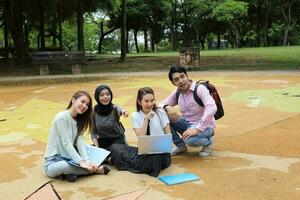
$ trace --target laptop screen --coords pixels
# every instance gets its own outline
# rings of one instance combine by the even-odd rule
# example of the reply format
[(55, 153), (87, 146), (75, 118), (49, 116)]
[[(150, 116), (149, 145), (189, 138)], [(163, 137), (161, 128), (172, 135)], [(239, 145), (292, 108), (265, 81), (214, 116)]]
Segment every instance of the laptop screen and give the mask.
[(139, 136), (138, 139), (138, 154), (152, 154), (167, 153), (171, 153), (172, 149), (172, 136), (171, 134), (168, 134), (164, 135), (157, 135), (143, 136)]

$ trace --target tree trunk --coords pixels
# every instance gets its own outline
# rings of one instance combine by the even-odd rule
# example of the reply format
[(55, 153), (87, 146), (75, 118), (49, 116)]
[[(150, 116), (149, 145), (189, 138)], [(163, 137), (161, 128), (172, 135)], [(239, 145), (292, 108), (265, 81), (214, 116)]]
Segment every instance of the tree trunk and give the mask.
[(287, 46), (288, 44), (287, 40), (288, 41), (289, 26), (289, 24), (287, 24), (284, 29), (286, 29), (284, 31), (283, 46)]
[(221, 35), (219, 31), (217, 33), (217, 49), (220, 49), (221, 45)]
[(240, 48), (240, 41), (241, 39), (239, 31), (238, 26), (234, 24), (237, 24), (237, 21), (236, 23), (232, 22), (230, 24), (232, 28), (234, 35), (235, 38), (234, 39), (235, 46), (236, 48)]
[(122, 14), (121, 21), (122, 19), (121, 26), (121, 53), (120, 62), (125, 62), (126, 58), (126, 31), (127, 33), (126, 28), (126, 0), (122, 0)]
[(185, 47), (189, 47), (188, 36), (188, 26), (187, 22), (188, 24), (187, 20), (188, 22), (187, 17), (186, 9), (184, 6), (183, 11), (184, 21), (183, 30), (183, 34), (184, 38), (183, 39), (183, 43)]
[(129, 30), (127, 30), (126, 33), (126, 53), (129, 53)]
[(261, 14), (262, 14), (261, 12), (262, 4), (261, 0), (258, 0), (256, 4), (257, 5), (256, 10), (256, 45), (254, 45), (260, 47), (262, 43), (261, 39), (262, 35), (262, 26), (261, 24), (263, 21)]
[(172, 7), (173, 6), (172, 20), (171, 27), (171, 38), (172, 46), (172, 50), (175, 51), (177, 50), (177, 0), (174, 0)]
[(102, 47), (104, 39), (104, 23), (102, 20), (99, 25), (98, 23), (98, 27), (100, 28), (100, 33), (98, 45), (98, 54), (101, 54), (102, 52)]
[(148, 52), (149, 51), (148, 42), (148, 34), (146, 26), (144, 29), (144, 52)]
[(102, 33), (99, 38), (98, 45), (98, 52), (96, 53), (101, 54), (102, 54), (102, 47), (104, 39), (104, 35)]
[(60, 50), (64, 49), (63, 48), (62, 35), (62, 4), (61, 0), (58, 0), (58, 20), (59, 30), (58, 37)]
[(40, 50), (45, 50), (45, 27), (44, 12), (45, 12), (44, 10), (44, 6), (43, 1), (37, 0), (39, 8), (39, 44), (38, 46)]
[(5, 58), (9, 58), (9, 54), (8, 47), (9, 47), (8, 44), (9, 46), (8, 41), (8, 33), (6, 21), (4, 18), (4, 26), (3, 24), (4, 30), (4, 37), (5, 51)]
[(154, 40), (155, 42), (154, 35), (154, 31), (155, 30), (151, 29), (150, 34), (151, 49), (152, 52), (155, 52), (155, 43)]
[(83, 17), (83, 4), (82, 0), (77, 0), (77, 33), (78, 49), (79, 51), (83, 51), (85, 50), (84, 47), (84, 42), (83, 25), (84, 22)]
[(201, 46), (203, 51), (205, 48), (205, 40), (200, 40)]
[(98, 47), (98, 54), (101, 54), (102, 52), (102, 48), (105, 36), (111, 33), (117, 29), (117, 27), (115, 27), (106, 32), (104, 32), (103, 22), (101, 22), (100, 25), (100, 33)]
[(52, 26), (52, 32), (51, 30), (52, 34), (52, 46), (55, 47), (57, 46), (57, 40), (56, 42), (57, 36), (56, 32), (57, 20), (57, 16), (55, 12)]
[(137, 53), (139, 53), (139, 50), (137, 37), (138, 29), (134, 29), (134, 38), (136, 50)]
[(288, 13), (286, 15), (284, 8), (285, 10), (285, 5), (283, 5), (282, 4), (281, 9), (283, 16), (285, 24), (284, 30), (283, 45), (283, 46), (287, 46), (288, 44), (288, 37), (290, 25), (291, 19), (291, 4), (294, 2), (288, 2), (287, 5), (288, 9)]
[(22, 22), (21, 11), (17, 0), (5, 0), (4, 3), (4, 8), (3, 13), (4, 19), (6, 22), (8, 31), (9, 31), (14, 42), (14, 47), (16, 51), (16, 56), (18, 60), (18, 61), (23, 62), (29, 61), (30, 59), (29, 53), (29, 49), (28, 45), (25, 40), (24, 33), (22, 27)]
[(264, 0), (264, 17), (265, 19), (263, 27), (263, 33), (261, 41), (261, 45), (264, 46), (269, 46), (268, 41), (268, 35), (269, 19), (269, 13), (270, 11), (269, 6), (269, 2), (268, 0)]

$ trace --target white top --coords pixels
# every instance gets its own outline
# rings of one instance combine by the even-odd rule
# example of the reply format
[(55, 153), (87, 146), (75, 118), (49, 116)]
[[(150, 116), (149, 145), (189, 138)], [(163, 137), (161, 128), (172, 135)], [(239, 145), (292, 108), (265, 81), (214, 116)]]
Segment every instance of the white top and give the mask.
[[(165, 134), (164, 132), (164, 128), (169, 124), (169, 120), (168, 117), (166, 113), (162, 108), (158, 108), (154, 114), (154, 116), (150, 119), (149, 123), (150, 129), (150, 135), (160, 135)], [(141, 128), (143, 125), (145, 116), (147, 115), (141, 111), (137, 111), (139, 112), (133, 112), (131, 118), (132, 116), (132, 124), (133, 128)]]
[(77, 121), (73, 119), (69, 111), (65, 110), (66, 111), (59, 112), (55, 117), (52, 123), (50, 130), (46, 151), (44, 157), (45, 158), (58, 154), (66, 158), (71, 159), (78, 164), (82, 160), (88, 160), (88, 156), (86, 150), (84, 141), (82, 135), (79, 136), (77, 140), (77, 146), (79, 153), (75, 150), (73, 145), (75, 138), (77, 134)]

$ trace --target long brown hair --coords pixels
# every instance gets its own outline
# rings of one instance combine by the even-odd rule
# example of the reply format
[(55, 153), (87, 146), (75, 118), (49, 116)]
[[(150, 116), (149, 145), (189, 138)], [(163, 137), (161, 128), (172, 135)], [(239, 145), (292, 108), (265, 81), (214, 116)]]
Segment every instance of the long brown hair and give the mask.
[[(152, 94), (155, 100), (154, 92), (152, 88), (148, 87), (142, 87), (144, 88), (140, 88), (138, 91), (136, 101), (136, 110), (139, 111), (142, 109), (142, 106), (138, 103), (141, 102), (144, 95), (148, 94)], [(154, 112), (157, 108), (157, 107), (155, 103), (154, 102), (153, 108)]]
[(71, 99), (67, 108), (68, 109), (73, 105), (72, 100), (73, 98), (76, 100), (81, 97), (84, 96), (88, 97), (90, 102), (89, 103), (87, 111), (81, 114), (77, 114), (76, 116), (77, 124), (77, 134), (83, 134), (88, 128), (90, 132), (90, 130), (92, 126), (92, 114), (93, 110), (92, 101), (91, 97), (88, 92), (84, 91), (78, 91), (74, 93)]

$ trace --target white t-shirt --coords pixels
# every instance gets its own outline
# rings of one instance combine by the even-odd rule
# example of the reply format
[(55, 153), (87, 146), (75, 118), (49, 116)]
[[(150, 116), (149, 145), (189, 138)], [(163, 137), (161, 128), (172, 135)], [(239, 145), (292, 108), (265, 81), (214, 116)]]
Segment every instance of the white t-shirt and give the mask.
[[(167, 115), (165, 111), (161, 108), (158, 108), (154, 114), (154, 115), (150, 120), (149, 122), (150, 132), (151, 135), (160, 135), (165, 134), (164, 132), (164, 128), (169, 124), (169, 120)], [(141, 111), (137, 111), (139, 112), (133, 112), (131, 118), (132, 116), (132, 124), (133, 128), (141, 128), (143, 125), (145, 116), (147, 116)]]

